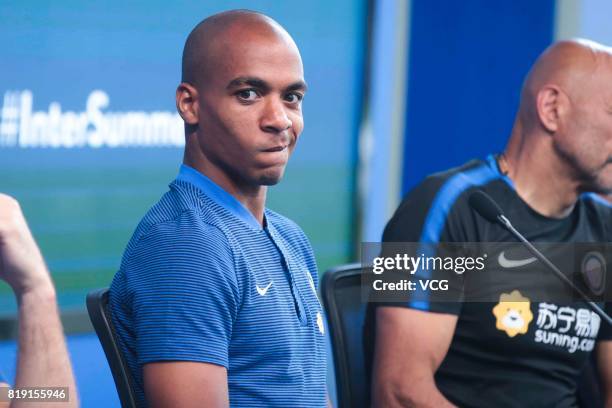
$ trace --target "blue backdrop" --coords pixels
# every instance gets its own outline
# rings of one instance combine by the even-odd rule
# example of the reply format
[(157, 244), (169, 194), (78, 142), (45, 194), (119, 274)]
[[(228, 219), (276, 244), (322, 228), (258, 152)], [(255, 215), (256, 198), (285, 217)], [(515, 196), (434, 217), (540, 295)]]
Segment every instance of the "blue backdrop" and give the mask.
[(412, 1), (410, 38), (411, 42), (409, 61), (402, 193), (406, 193), (428, 174), (459, 165), (473, 158), (483, 158), (488, 154), (502, 151), (511, 130), (514, 116), (518, 106), (521, 84), (529, 68), (536, 58), (553, 40), (555, 4), (553, 0), (532, 1), (528, 0), (499, 1), (479, 0), (453, 1)]

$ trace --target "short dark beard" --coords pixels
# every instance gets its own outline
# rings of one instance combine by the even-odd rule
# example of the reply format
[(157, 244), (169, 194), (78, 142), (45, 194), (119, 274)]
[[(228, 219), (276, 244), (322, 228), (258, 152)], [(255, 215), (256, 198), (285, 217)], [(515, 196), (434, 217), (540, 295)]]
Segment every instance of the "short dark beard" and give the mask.
[(273, 186), (279, 183), (284, 175), (280, 175), (279, 177), (274, 177), (266, 175), (262, 175), (264, 176), (259, 177), (258, 182), (260, 185), (265, 186)]
[(580, 182), (580, 193), (591, 192), (601, 194), (610, 194), (612, 186), (608, 187), (604, 187), (599, 181), (599, 176), (607, 164), (612, 163), (612, 155), (608, 158), (604, 165), (593, 171), (586, 171), (574, 155), (561, 148), (554, 142), (553, 147), (557, 154), (570, 164), (569, 165), (574, 178)]

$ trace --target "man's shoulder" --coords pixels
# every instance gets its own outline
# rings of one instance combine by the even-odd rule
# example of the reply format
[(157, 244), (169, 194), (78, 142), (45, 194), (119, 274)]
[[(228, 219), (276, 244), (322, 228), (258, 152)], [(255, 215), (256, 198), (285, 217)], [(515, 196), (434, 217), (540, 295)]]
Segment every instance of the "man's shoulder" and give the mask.
[(582, 200), (589, 211), (592, 211), (603, 217), (610, 219), (612, 216), (612, 202), (607, 201), (606, 199), (601, 196), (594, 193), (586, 193), (579, 198)]
[(424, 198), (429, 198), (431, 201), (442, 193), (449, 199), (458, 196), (462, 192), (471, 187), (485, 185), (488, 181), (499, 178), (499, 173), (493, 168), (494, 164), (488, 159), (486, 160), (474, 159), (462, 165), (429, 175), (407, 194), (404, 199), (408, 199), (412, 195), (418, 195)]
[(266, 209), (265, 213), (268, 223), (272, 224), (279, 232), (284, 233), (288, 233), (304, 235), (304, 234), (301, 228), (297, 223), (290, 219), (270, 209)]
[(134, 234), (134, 238), (139, 238), (150, 233), (154, 229), (182, 228), (186, 225), (192, 229), (184, 231), (188, 236), (201, 235), (202, 231), (209, 232), (209, 230), (221, 230), (218, 223), (211, 205), (207, 205), (206, 196), (201, 193), (196, 187), (188, 183), (174, 181), (169, 186), (169, 190), (161, 197), (157, 203), (152, 206), (142, 218)]
[(164, 194), (159, 201), (148, 210), (139, 223), (125, 251), (124, 258), (129, 257), (137, 249), (141, 251), (157, 252), (166, 250), (166, 247), (171, 247), (178, 251), (187, 250), (194, 248), (204, 249), (212, 246), (217, 250), (229, 248), (227, 236), (217, 224), (214, 217), (206, 206), (201, 204), (201, 198), (196, 190), (191, 191), (186, 185), (182, 187), (172, 183), (169, 191)]
[(607, 241), (612, 241), (612, 203), (600, 196), (594, 193), (586, 193), (581, 196), (580, 199), (585, 209), (587, 219), (590, 225), (595, 228), (600, 227), (604, 229), (604, 235), (607, 236)]
[(499, 180), (502, 176), (497, 169), (494, 159), (491, 155), (486, 161), (480, 160), (472, 160), (460, 166), (429, 175), (405, 196), (385, 229), (383, 240), (389, 242), (393, 241), (402, 242), (437, 241), (441, 239), (444, 230), (447, 229), (449, 217), (456, 215), (460, 218), (469, 208), (468, 200), (469, 192), (476, 188), (487, 188), (492, 181)]
[(220, 279), (222, 275), (233, 282), (234, 278), (235, 253), (226, 235), (220, 228), (205, 221), (197, 210), (192, 208), (175, 208), (162, 216), (154, 213), (159, 210), (154, 206), (141, 222), (128, 244), (123, 255), (120, 266), (113, 280), (111, 291), (122, 292), (122, 288), (129, 287), (133, 290), (138, 287), (142, 290), (156, 282), (168, 282), (192, 284), (194, 279), (198, 282), (211, 274)]
[(266, 209), (266, 215), (267, 221), (282, 238), (285, 242), (294, 247), (296, 246), (311, 251), (311, 245), (309, 240), (304, 232), (298, 224), (292, 220), (271, 210)]
[(175, 182), (169, 184), (169, 190), (163, 194), (161, 198), (150, 208), (141, 219), (137, 228), (136, 232), (147, 229), (154, 225), (166, 223), (175, 219), (186, 211), (193, 210), (197, 208), (194, 197), (190, 197), (190, 193)]

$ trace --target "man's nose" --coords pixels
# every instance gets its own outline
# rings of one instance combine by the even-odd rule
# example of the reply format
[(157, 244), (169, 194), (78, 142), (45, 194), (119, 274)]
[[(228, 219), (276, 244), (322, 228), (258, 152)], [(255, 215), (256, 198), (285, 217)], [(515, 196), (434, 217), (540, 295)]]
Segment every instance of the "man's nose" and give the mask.
[(293, 125), (287, 114), (285, 105), (282, 101), (276, 98), (271, 98), (265, 105), (264, 111), (261, 122), (261, 126), (265, 131), (278, 133), (288, 129)]

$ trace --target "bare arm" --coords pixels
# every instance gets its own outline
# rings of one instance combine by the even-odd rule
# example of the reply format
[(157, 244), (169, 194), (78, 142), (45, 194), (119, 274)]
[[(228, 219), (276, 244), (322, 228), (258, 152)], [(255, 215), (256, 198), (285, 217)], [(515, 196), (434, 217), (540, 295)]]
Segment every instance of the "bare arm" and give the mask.
[(212, 364), (193, 362), (157, 362), (144, 365), (143, 370), (144, 391), (148, 405), (153, 408), (178, 407), (190, 408), (204, 406), (214, 408), (222, 408), (229, 407), (229, 403), (227, 379), (227, 372), (225, 367)]
[[(1, 395), (6, 395), (5, 393), (10, 387), (10, 385), (6, 383), (2, 382), (0, 384), (0, 392), (4, 393)], [(0, 402), (0, 408), (9, 408), (9, 402)]]
[(457, 317), (449, 314), (442, 314), (397, 307), (379, 307), (377, 311), (376, 338), (373, 373), (372, 397), (373, 407), (449, 407), (453, 406), (438, 390), (434, 381), (434, 374), (447, 353), (456, 325)]
[[(10, 197), (0, 193), (0, 277), (12, 287), (17, 299), (19, 311), (19, 350), (15, 383), (15, 388), (32, 387), (69, 387), (69, 403), (49, 403), (49, 407), (57, 406), (70, 407), (78, 406), (76, 387), (57, 308), (55, 290), (41, 254), (28, 228), (18, 203)], [(32, 403), (13, 402), (12, 407), (31, 406)]]
[(597, 343), (596, 353), (597, 363), (603, 399), (607, 408), (612, 408), (612, 341), (601, 341)]

